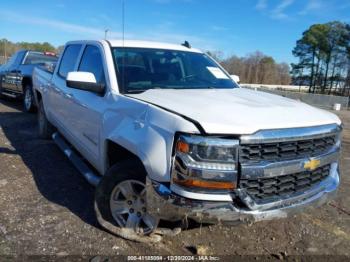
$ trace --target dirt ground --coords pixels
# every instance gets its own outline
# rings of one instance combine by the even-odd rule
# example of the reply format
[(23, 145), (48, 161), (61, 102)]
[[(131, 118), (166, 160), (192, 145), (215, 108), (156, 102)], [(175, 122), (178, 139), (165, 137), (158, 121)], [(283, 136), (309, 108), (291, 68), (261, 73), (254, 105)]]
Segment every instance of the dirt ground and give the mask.
[(22, 113), (20, 102), (0, 100), (0, 256), (27, 255), (55, 255), (63, 258), (68, 255), (85, 256), (92, 259), (97, 255), (105, 256), (124, 255), (191, 255), (197, 250), (208, 255), (253, 255), (254, 259), (258, 259), (257, 255), (267, 255), (273, 258), (281, 259), (288, 255), (337, 255), (345, 260), (350, 254), (350, 111), (343, 111), (338, 114), (344, 122), (342, 165), (342, 180), (337, 198), (320, 208), (286, 219), (232, 227), (216, 226), (197, 228), (186, 231), (175, 237), (165, 237), (162, 242), (154, 245), (136, 243), (116, 237), (101, 229), (97, 223), (93, 209), (93, 197), (94, 189), (88, 185), (53, 142), (39, 139), (36, 130), (36, 114)]

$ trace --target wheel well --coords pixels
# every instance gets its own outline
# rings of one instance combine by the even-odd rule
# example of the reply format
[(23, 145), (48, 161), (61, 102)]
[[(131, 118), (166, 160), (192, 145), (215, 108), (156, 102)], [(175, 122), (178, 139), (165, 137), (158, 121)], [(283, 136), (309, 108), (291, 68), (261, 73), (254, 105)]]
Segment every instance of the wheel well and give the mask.
[(141, 164), (139, 165), (143, 167), (146, 175), (146, 170), (142, 162), (139, 157), (134, 154), (125, 148), (116, 143), (109, 140), (107, 140), (107, 157), (108, 157), (107, 161), (108, 167), (110, 167), (121, 161), (132, 159), (135, 163)]
[(42, 96), (40, 92), (36, 90), (36, 95), (38, 104), (41, 100), (42, 98)]
[(24, 88), (28, 85), (32, 86), (32, 81), (30, 77), (24, 77), (22, 80), (22, 87), (24, 92)]

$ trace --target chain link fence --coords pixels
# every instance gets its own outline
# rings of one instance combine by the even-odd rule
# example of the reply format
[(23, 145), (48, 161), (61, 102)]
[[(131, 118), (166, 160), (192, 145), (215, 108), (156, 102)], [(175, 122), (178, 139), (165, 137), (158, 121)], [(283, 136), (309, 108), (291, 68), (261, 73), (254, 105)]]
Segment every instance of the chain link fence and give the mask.
[(333, 109), (335, 104), (340, 104), (342, 109), (349, 109), (350, 104), (349, 103), (349, 97), (340, 96), (326, 95), (307, 93), (284, 91), (273, 89), (264, 88), (262, 87), (258, 88), (243, 84), (242, 87), (256, 90), (270, 93), (297, 100), (299, 100), (308, 104), (323, 108), (329, 109)]

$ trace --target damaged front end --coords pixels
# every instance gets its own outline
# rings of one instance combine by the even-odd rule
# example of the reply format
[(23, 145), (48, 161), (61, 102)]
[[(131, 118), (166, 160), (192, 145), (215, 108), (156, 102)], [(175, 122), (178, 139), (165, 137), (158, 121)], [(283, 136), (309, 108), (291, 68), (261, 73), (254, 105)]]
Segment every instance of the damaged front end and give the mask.
[[(338, 163), (340, 148), (340, 127), (335, 124), (321, 127), (266, 131), (250, 136), (241, 137), (239, 143), (226, 140), (219, 141), (220, 146), (213, 149), (211, 141), (207, 141), (194, 138), (179, 139), (175, 149), (180, 153), (175, 153), (172, 172), (172, 179), (170, 183), (160, 183), (147, 178), (147, 209), (149, 213), (163, 220), (176, 221), (191, 219), (201, 223), (226, 224), (236, 224), (240, 222), (251, 223), (257, 221), (284, 218), (291, 214), (297, 213), (311, 207), (316, 207), (325, 203), (334, 196), (339, 185), (339, 168)], [(215, 156), (221, 160), (217, 164), (212, 161)]]
[(337, 169), (337, 165), (334, 165), (329, 178), (313, 189), (299, 195), (281, 200), (271, 205), (255, 205), (251, 197), (241, 190), (237, 190), (237, 195), (230, 202), (208, 201), (189, 199), (178, 195), (170, 191), (170, 189), (162, 184), (148, 180), (147, 185), (147, 198), (148, 212), (154, 216), (167, 221), (179, 221), (185, 219), (191, 219), (197, 222), (201, 223), (224, 224), (228, 225), (235, 224), (242, 222), (251, 223), (264, 220), (268, 220), (286, 217), (303, 211), (308, 208), (314, 208), (324, 204), (335, 196), (336, 190), (339, 184), (339, 174)]

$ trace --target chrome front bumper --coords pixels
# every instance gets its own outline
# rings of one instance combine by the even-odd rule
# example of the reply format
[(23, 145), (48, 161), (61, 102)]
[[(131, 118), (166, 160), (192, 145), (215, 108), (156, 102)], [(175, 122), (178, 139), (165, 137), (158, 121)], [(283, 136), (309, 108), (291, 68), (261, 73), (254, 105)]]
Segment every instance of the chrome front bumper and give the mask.
[(335, 196), (339, 183), (339, 169), (337, 161), (331, 164), (331, 170), (329, 176), (324, 180), (309, 190), (293, 196), (273, 202), (261, 205), (257, 204), (242, 190), (236, 190), (236, 195), (232, 202), (225, 202), (205, 201), (189, 199), (178, 195), (173, 192), (165, 185), (147, 179), (147, 198), (148, 212), (162, 219), (170, 221), (177, 221), (185, 218), (189, 218), (198, 222), (209, 223), (213, 223), (234, 224), (238, 222), (251, 222), (281, 218), (303, 211), (307, 208), (320, 206)]
[[(228, 223), (244, 221), (251, 222), (286, 217), (290, 214), (302, 211), (306, 208), (319, 206), (323, 204), (334, 196), (339, 185), (340, 176), (338, 163), (340, 154), (340, 139), (341, 127), (335, 124), (323, 126), (274, 130), (264, 130), (251, 135), (240, 137), (240, 145), (254, 144), (258, 145), (266, 143), (278, 143), (310, 140), (334, 136), (337, 142), (332, 147), (328, 148), (324, 145), (325, 152), (315, 156), (311, 154), (296, 159), (269, 161), (256, 161), (240, 162), (240, 181), (249, 180), (255, 181), (261, 179), (268, 179), (315, 170), (319, 167), (330, 166), (329, 175), (323, 178), (316, 184), (311, 184), (302, 191), (297, 190), (285, 196), (278, 194), (275, 198), (262, 201), (251, 196), (247, 188), (241, 185), (230, 194), (191, 194), (190, 189), (175, 190), (175, 186), (158, 183), (147, 179), (147, 198), (148, 212), (162, 219), (174, 221), (190, 218), (198, 222), (209, 223)], [(312, 163), (316, 163), (314, 167)]]

